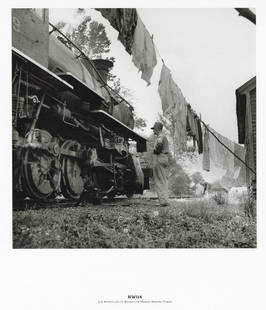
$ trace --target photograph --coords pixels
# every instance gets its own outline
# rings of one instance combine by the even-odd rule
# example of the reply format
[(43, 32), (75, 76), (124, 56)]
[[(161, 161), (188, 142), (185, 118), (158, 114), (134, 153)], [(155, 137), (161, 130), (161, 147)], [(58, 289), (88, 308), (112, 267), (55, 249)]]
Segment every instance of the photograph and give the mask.
[(0, 129), (2, 173), (0, 180), (1, 197), (0, 218), (0, 308), (7, 310), (94, 310), (111, 309), (236, 310), (265, 309), (264, 286), (266, 274), (265, 262), (266, 256), (264, 192), (265, 186), (264, 174), (265, 90), (265, 7), (257, 1), (166, 0), (162, 2), (122, 1), (26, 1), (12, 0), (2, 5), (0, 22), (1, 50), (1, 98)]
[(69, 249), (114, 248), (118, 249), (207, 248), (257, 248), (256, 169), (256, 9), (250, 8), (12, 8), (12, 133), (12, 249)]

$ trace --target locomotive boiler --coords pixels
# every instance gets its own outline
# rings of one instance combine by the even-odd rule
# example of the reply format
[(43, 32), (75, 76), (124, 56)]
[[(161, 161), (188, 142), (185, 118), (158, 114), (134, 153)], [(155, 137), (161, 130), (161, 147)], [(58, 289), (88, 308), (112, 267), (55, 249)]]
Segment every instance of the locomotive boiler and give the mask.
[[(48, 9), (12, 9), (12, 103), (13, 155), (13, 191), (14, 199), (22, 199), (28, 197), (34, 200), (53, 200), (59, 195), (67, 199), (76, 200), (84, 199), (99, 203), (104, 196), (113, 197), (119, 194), (125, 194), (129, 197), (136, 193), (142, 194), (144, 189), (148, 187), (148, 172), (141, 167), (137, 152), (146, 152), (146, 140), (134, 131), (134, 120), (131, 106), (110, 88), (107, 83), (107, 74), (112, 65), (110, 61), (101, 59), (91, 60), (78, 49), (71, 50), (59, 40), (54, 27), (49, 26), (49, 14)], [(129, 149), (131, 141), (135, 141), (137, 153), (132, 154)]]

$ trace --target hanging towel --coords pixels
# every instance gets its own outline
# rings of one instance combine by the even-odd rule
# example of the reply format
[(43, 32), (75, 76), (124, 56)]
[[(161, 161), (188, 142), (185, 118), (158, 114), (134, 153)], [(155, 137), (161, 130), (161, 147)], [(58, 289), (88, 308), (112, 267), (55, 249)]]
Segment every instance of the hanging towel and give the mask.
[(135, 65), (142, 73), (141, 78), (144, 79), (150, 86), (150, 80), (153, 73), (154, 68), (157, 63), (156, 54), (155, 48), (153, 42), (149, 33), (146, 29), (144, 25), (139, 16), (138, 16), (136, 28), (134, 34), (134, 38), (132, 48), (132, 53), (133, 55), (132, 60)]
[(205, 128), (204, 134), (203, 147), (203, 170), (210, 171), (210, 162), (209, 145), (209, 131)]
[(134, 39), (134, 34), (137, 23), (138, 17), (137, 12), (135, 8), (99, 8), (95, 10), (97, 10), (101, 12), (102, 16), (106, 18), (109, 21), (113, 28), (115, 28), (119, 33), (118, 38), (125, 47), (126, 50), (131, 56), (132, 52), (132, 47)]

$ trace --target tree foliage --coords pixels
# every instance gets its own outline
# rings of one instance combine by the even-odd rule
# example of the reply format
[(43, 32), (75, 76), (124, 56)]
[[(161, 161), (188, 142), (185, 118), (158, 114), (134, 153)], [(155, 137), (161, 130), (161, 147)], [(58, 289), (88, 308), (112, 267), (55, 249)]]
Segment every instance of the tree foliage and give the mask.
[(205, 181), (203, 177), (200, 172), (196, 171), (198, 172), (193, 173), (191, 176), (192, 181), (196, 184), (199, 183), (204, 183)]
[(140, 117), (138, 117), (134, 112), (135, 124), (135, 128), (142, 130), (146, 127), (147, 127), (147, 123), (146, 120)]
[(180, 164), (177, 163), (173, 157), (170, 161), (170, 165), (169, 182), (169, 189), (176, 195), (189, 194), (190, 192), (190, 186), (191, 180)]

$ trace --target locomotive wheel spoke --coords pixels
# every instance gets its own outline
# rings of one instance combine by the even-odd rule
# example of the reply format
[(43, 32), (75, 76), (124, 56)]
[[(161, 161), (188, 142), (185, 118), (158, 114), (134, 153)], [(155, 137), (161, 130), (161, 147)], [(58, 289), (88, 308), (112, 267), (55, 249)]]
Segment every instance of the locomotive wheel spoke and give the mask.
[[(81, 168), (79, 163), (77, 159), (75, 158), (63, 156), (61, 157), (62, 171), (62, 179), (61, 188), (63, 195), (67, 198), (75, 199), (79, 199), (84, 190), (84, 182), (81, 176)], [(81, 147), (81, 145), (74, 141), (68, 140), (67, 139), (62, 146), (63, 149), (74, 151), (79, 151)]]
[(53, 163), (57, 161), (57, 159), (42, 152), (30, 149), (26, 149), (23, 155), (24, 159), (22, 165), (22, 176), (23, 184), (29, 196), (34, 198), (43, 200), (51, 196), (54, 190), (58, 188), (60, 180), (60, 169), (56, 169), (52, 167)]

